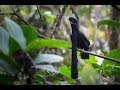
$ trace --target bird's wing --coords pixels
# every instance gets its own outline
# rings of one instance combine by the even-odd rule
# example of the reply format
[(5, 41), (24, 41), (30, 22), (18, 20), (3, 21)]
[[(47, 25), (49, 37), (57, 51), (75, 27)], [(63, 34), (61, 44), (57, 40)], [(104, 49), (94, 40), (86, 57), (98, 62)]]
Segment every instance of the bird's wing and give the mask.
[(89, 41), (83, 33), (79, 31), (79, 34), (82, 39), (86, 41), (89, 46), (90, 44), (90, 42)]

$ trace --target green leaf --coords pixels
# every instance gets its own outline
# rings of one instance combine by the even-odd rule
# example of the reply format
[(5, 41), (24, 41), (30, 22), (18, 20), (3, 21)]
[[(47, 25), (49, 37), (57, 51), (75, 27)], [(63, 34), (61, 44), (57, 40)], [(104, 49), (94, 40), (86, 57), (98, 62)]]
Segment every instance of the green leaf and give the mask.
[[(90, 63), (88, 64), (95, 63), (96, 65), (97, 61), (97, 59), (96, 61), (95, 56), (91, 55), (89, 55), (89, 59), (83, 60), (85, 63)], [(77, 51), (77, 56), (81, 61), (81, 56), (80, 52)]]
[(21, 47), (23, 50), (26, 46), (26, 40), (22, 31), (18, 24), (17, 24), (13, 21), (7, 17), (5, 17), (5, 19), (6, 27), (10, 35)]
[(0, 47), (5, 54), (8, 54), (9, 52), (8, 44), (9, 38), (8, 32), (4, 29), (1, 27), (0, 28)]
[(55, 72), (53, 73), (58, 73), (59, 71), (55, 69), (52, 65), (36, 65), (37, 70), (38, 69), (41, 69), (46, 71)]
[(100, 20), (102, 21), (98, 21), (97, 26), (98, 27), (102, 25), (107, 25), (113, 27), (120, 27), (120, 22), (112, 20)]
[[(109, 52), (106, 56), (109, 57), (119, 60), (120, 60), (120, 49), (114, 49), (110, 51)], [(105, 59), (104, 60), (102, 64), (102, 66), (106, 66), (107, 64), (112, 65), (114, 64), (115, 66), (115, 64), (120, 65), (119, 63)]]
[(89, 60), (85, 60), (84, 62), (88, 65), (92, 66), (93, 67), (98, 71), (100, 68), (100, 67), (97, 63), (97, 61), (95, 57), (96, 56), (90, 55)]
[[(112, 75), (120, 75), (120, 71), (119, 73), (120, 70), (119, 65), (120, 67), (120, 63), (119, 63), (105, 59), (104, 60), (102, 64), (102, 67), (104, 71), (104, 74), (109, 76)], [(119, 60), (120, 60), (120, 49), (114, 49), (112, 50), (105, 56), (109, 57)]]
[(27, 9), (29, 8), (23, 7), (19, 7), (19, 10), (22, 15), (24, 15), (24, 16), (29, 14), (31, 12)]
[(45, 11), (43, 14), (47, 19), (49, 22), (53, 23), (55, 18), (55, 14), (54, 16), (50, 11)]
[(20, 49), (20, 45), (11, 37), (9, 39), (9, 56), (12, 56), (16, 50)]
[(33, 61), (37, 64), (44, 62), (47, 63), (55, 63), (63, 61), (63, 57), (59, 56), (60, 55), (48, 54), (38, 54), (38, 55)]
[(90, 56), (89, 61), (92, 63), (97, 64), (97, 59), (96, 61), (95, 56), (91, 55)]
[(80, 80), (81, 84), (84, 85), (99, 85), (100, 83), (99, 77), (97, 72), (91, 65), (87, 65), (87, 63), (83, 68), (81, 67), (83, 69), (79, 69), (79, 74), (81, 79)]
[[(97, 71), (90, 65), (87, 65), (87, 64), (83, 67), (79, 67), (78, 70), (79, 72), (78, 73), (81, 79), (80, 81), (82, 85), (96, 85), (100, 84), (100, 83)], [(64, 76), (69, 77), (67, 78), (71, 79), (71, 71), (70, 67), (64, 66), (60, 66), (59, 68), (60, 74), (62, 74)]]
[(4, 54), (0, 52), (0, 69), (1, 69), (6, 72), (10, 74), (11, 76), (15, 76), (17, 73), (18, 67), (15, 61), (11, 59), (7, 56)]
[(12, 85), (14, 81), (12, 77), (9, 76), (4, 74), (0, 74), (0, 85)]
[(46, 48), (59, 48), (60, 49), (65, 48), (69, 48), (70, 47), (70, 43), (62, 40), (50, 39), (38, 39), (32, 42), (26, 47), (25, 51), (27, 52), (34, 49), (44, 48), (48, 47)]
[(26, 43), (27, 45), (31, 43), (33, 41), (39, 38), (37, 37), (38, 35), (36, 30), (31, 26), (32, 27), (28, 26), (24, 25), (25, 26), (21, 26), (21, 28), (23, 32), (26, 39)]
[(102, 67), (100, 65), (92, 63), (92, 66), (96, 69), (100, 69)]
[(59, 69), (60, 75), (61, 73), (64, 77), (65, 76), (69, 78), (71, 78), (71, 69), (69, 67), (65, 66), (60, 66)]

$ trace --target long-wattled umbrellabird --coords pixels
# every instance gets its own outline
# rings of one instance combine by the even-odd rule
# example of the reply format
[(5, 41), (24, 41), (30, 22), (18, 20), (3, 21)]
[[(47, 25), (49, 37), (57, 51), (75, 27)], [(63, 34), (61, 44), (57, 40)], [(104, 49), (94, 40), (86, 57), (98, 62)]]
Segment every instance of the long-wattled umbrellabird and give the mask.
[[(86, 50), (87, 52), (89, 49), (89, 47), (90, 43), (87, 39), (85, 35), (80, 31), (79, 31), (78, 27), (78, 23), (77, 20), (72, 17), (70, 17), (69, 20), (71, 24), (72, 30), (71, 40), (72, 42), (72, 56), (71, 71), (71, 78), (75, 79), (78, 78), (78, 71), (77, 66), (78, 62), (77, 55), (77, 48)], [(81, 58), (84, 59), (89, 59), (89, 54), (81, 52)]]
[[(75, 32), (76, 33), (76, 37), (75, 35), (77, 41), (76, 42), (77, 47), (76, 45), (76, 47), (80, 49), (84, 49), (86, 51), (90, 50), (89, 49), (90, 42), (89, 41), (84, 34), (80, 31), (79, 31), (78, 27), (78, 23), (77, 20), (72, 17), (69, 18), (71, 25), (72, 29), (72, 33)], [(81, 52), (81, 58), (84, 59), (89, 59), (89, 54)]]

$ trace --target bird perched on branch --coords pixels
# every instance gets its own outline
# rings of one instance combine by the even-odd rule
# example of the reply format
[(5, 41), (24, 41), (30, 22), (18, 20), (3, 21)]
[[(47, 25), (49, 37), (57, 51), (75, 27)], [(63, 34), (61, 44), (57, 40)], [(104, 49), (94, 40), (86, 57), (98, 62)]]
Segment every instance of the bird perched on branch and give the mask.
[[(75, 79), (78, 78), (78, 72), (77, 65), (78, 67), (77, 63), (78, 65), (77, 52), (77, 48), (86, 50), (87, 52), (89, 49), (89, 47), (90, 43), (87, 39), (85, 35), (80, 31), (78, 29), (78, 24), (77, 20), (72, 17), (69, 18), (69, 19), (72, 29), (71, 39), (72, 43), (72, 55), (71, 70), (71, 78)], [(81, 52), (81, 58), (84, 59), (89, 59), (89, 54)]]
[[(79, 31), (78, 27), (78, 23), (76, 19), (72, 17), (70, 17), (69, 20), (71, 24), (72, 30), (72, 34), (75, 33), (77, 33), (74, 35), (77, 35), (73, 37), (76, 37), (76, 42), (75, 40), (76, 44), (76, 47), (80, 49), (84, 49), (86, 51), (90, 50), (89, 49), (90, 42), (89, 41), (84, 34), (80, 31)], [(89, 59), (89, 54), (81, 52), (81, 58), (84, 59)]]

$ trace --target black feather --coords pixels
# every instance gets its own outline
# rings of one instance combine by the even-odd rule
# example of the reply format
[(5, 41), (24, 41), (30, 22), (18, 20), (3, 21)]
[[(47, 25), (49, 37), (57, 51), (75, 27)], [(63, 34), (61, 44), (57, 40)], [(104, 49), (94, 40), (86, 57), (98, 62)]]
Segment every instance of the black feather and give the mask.
[(75, 79), (78, 78), (78, 74), (77, 65), (78, 62), (77, 57), (77, 32), (73, 31), (73, 27), (72, 29), (72, 33), (71, 37), (72, 45), (72, 55), (71, 68), (71, 78)]
[[(84, 34), (80, 31), (79, 31), (78, 27), (78, 23), (77, 20), (72, 17), (69, 18), (71, 24), (72, 30), (72, 32), (76, 32), (77, 34), (76, 33), (77, 37), (76, 35), (77, 39), (77, 48), (86, 50), (87, 52), (89, 49), (90, 42), (89, 41)], [(89, 54), (81, 52), (81, 58), (84, 59), (89, 59)]]
[(71, 78), (75, 79), (78, 78), (78, 71), (77, 66), (78, 62), (77, 55), (77, 36), (76, 38), (77, 34), (76, 32), (72, 32), (71, 38), (72, 44), (72, 55), (71, 68)]
[[(77, 36), (77, 42), (78, 40), (77, 44), (77, 48), (83, 49), (87, 51), (89, 50), (89, 47), (90, 43), (82, 32), (79, 31), (79, 34)], [(81, 52), (81, 58), (84, 59), (89, 59), (89, 54)]]
[[(78, 30), (78, 25), (77, 20), (72, 17), (69, 18), (71, 24), (72, 30), (71, 40), (72, 42), (72, 54), (71, 69), (71, 78), (75, 79), (78, 78), (78, 71), (77, 66), (78, 62), (77, 55), (77, 48), (83, 49), (87, 51), (89, 50), (89, 46), (90, 44), (89, 40), (87, 40), (86, 36), (81, 32)], [(81, 52), (81, 58), (84, 59), (89, 59), (89, 54)]]

